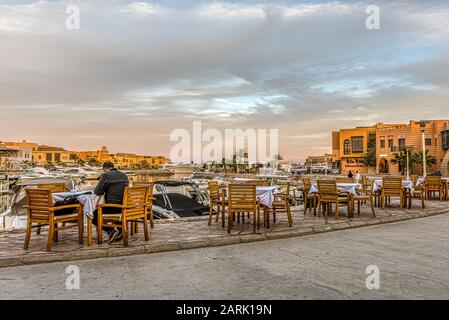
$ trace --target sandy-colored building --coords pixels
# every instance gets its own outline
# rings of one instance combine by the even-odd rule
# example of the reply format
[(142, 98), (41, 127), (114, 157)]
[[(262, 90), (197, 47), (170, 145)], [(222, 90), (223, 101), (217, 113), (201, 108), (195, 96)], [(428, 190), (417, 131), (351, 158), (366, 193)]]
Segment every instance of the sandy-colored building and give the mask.
[(368, 152), (368, 146), (370, 139), (373, 139), (376, 132), (375, 126), (369, 127), (361, 127), (342, 129), (332, 133), (332, 157), (333, 167), (340, 169), (342, 174), (346, 174), (350, 171), (354, 172), (358, 171), (361, 173), (368, 173), (368, 168), (365, 164), (365, 156)]
[(48, 163), (56, 164), (65, 163), (73, 163), (76, 161), (69, 156), (74, 152), (71, 152), (59, 147), (54, 147), (43, 145), (39, 145), (37, 149), (33, 151), (33, 162), (40, 165)]
[(325, 155), (315, 156), (311, 156), (307, 157), (305, 164), (309, 166), (312, 165), (320, 165), (331, 164), (332, 162), (332, 154), (323, 154)]
[(102, 163), (107, 161), (111, 161), (111, 156), (110, 158), (109, 152), (106, 146), (103, 146), (100, 150), (92, 151), (84, 151), (76, 152), (78, 159), (85, 161), (90, 161), (88, 160), (94, 159), (99, 162)]
[[(418, 121), (411, 121), (407, 124), (389, 124), (379, 123), (370, 127), (359, 127), (347, 129), (343, 129), (332, 133), (332, 159), (334, 168), (339, 168), (344, 175), (350, 170), (354, 172), (367, 173), (375, 172), (379, 174), (397, 174), (401, 172), (401, 167), (397, 164), (393, 164), (392, 159), (399, 153), (409, 148), (411, 153), (418, 152), (422, 152), (423, 148), (421, 127)], [(427, 168), (427, 173), (431, 173), (439, 171), (444, 175), (449, 174), (449, 120), (431, 120), (426, 123), (424, 132), (426, 149), (430, 155), (436, 159), (436, 163), (433, 167)], [(366, 155), (371, 151), (370, 146), (375, 145), (375, 164), (371, 167), (366, 165)], [(421, 173), (422, 167), (418, 165), (414, 166), (416, 172)], [(375, 143), (371, 144), (374, 138)]]
[[(411, 153), (418, 152), (422, 152), (423, 148), (422, 144), (422, 134), (419, 121), (411, 121), (407, 124), (379, 124), (376, 129), (376, 157), (377, 161), (376, 170), (379, 173), (385, 173), (396, 174), (401, 172), (401, 167), (397, 164), (393, 164), (392, 161), (396, 154), (409, 148)], [(433, 167), (427, 168), (427, 173), (432, 173), (439, 170), (444, 175), (448, 174), (449, 152), (449, 120), (430, 120), (425, 126), (424, 137), (425, 135), (425, 147), (431, 156), (435, 157), (436, 163)], [(421, 166), (415, 166), (415, 170), (421, 173)]]

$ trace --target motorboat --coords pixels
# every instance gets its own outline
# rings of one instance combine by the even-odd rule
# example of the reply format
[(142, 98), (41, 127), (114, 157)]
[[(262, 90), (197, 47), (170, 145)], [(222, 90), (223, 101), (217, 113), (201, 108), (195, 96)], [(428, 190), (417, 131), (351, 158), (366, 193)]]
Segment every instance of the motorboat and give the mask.
[(184, 181), (167, 180), (165, 181), (159, 181), (155, 183), (154, 188), (155, 188), (153, 206), (153, 213), (155, 218), (164, 219), (172, 219), (188, 217), (197, 217), (209, 214), (209, 197), (205, 190), (201, 190), (195, 183)]

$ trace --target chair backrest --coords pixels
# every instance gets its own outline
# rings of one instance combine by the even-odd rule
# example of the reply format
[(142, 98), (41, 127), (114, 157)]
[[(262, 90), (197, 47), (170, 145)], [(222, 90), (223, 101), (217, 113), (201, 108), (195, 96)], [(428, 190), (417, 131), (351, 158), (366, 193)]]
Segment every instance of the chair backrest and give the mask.
[(308, 177), (303, 177), (302, 179), (304, 192), (307, 194), (310, 191), (311, 187), (311, 179)]
[(410, 177), (414, 187), (416, 187), (418, 180), (419, 176), (418, 178), (418, 175), (411, 175)]
[(436, 189), (436, 190), (440, 189), (442, 185), (442, 181), (441, 176), (427, 176), (425, 179), (425, 180), (424, 184), (427, 189)]
[(354, 181), (354, 179), (352, 178), (340, 177), (336, 177), (335, 179), (336, 183), (353, 183)]
[(269, 186), (268, 181), (264, 180), (251, 180), (249, 181), (245, 181), (244, 184), (252, 185), (257, 186)]
[(255, 211), (257, 207), (256, 203), (257, 199), (256, 194), (256, 185), (244, 184), (230, 184), (228, 187), (228, 196), (229, 210), (234, 212), (238, 212)]
[(384, 176), (383, 179), (382, 186), (382, 190), (383, 194), (388, 195), (397, 195), (397, 196), (401, 195), (401, 194), (403, 187), (403, 181), (402, 177)]
[(65, 184), (63, 183), (55, 183), (51, 184), (39, 184), (36, 186), (40, 189), (50, 189), (51, 193), (64, 192), (68, 191), (67, 190), (67, 188)]
[(152, 204), (154, 188), (154, 182), (133, 182), (133, 187), (146, 187), (147, 189), (147, 203), (151, 205)]
[(148, 193), (148, 186), (137, 186), (135, 187), (126, 187), (124, 192), (123, 205), (126, 206), (133, 206), (133, 208), (128, 209), (124, 209), (124, 213), (128, 216), (132, 216), (137, 215), (146, 214), (146, 210), (148, 201), (147, 197)]
[(214, 201), (219, 200), (220, 196), (220, 192), (219, 183), (216, 181), (209, 181), (208, 184), (209, 195), (210, 199)]
[(49, 220), (50, 209), (53, 205), (53, 200), (51, 194), (51, 190), (42, 188), (38, 189), (34, 188), (25, 188), (26, 196), (26, 200), (27, 206), (32, 207), (27, 209), (30, 215), (30, 218), (35, 219)]
[(318, 187), (318, 192), (321, 200), (324, 201), (329, 200), (333, 200), (337, 199), (338, 195), (338, 191), (336, 181), (334, 180), (319, 180), (317, 181)]

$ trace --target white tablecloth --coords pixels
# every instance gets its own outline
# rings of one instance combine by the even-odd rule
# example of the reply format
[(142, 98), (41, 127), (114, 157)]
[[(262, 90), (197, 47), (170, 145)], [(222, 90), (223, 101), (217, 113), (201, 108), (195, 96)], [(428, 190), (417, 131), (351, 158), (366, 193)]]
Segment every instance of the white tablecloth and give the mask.
[(60, 201), (69, 196), (74, 195), (80, 194), (77, 198), (80, 203), (83, 207), (83, 212), (86, 217), (93, 218), (93, 213), (96, 208), (98, 204), (104, 203), (104, 196), (98, 196), (92, 193), (90, 194), (82, 194), (89, 191), (76, 191), (74, 192), (67, 192), (53, 193), (52, 195), (53, 201)]
[[(379, 191), (382, 188), (383, 182), (384, 181), (379, 179), (374, 181), (373, 190), (375, 192)], [(402, 184), (404, 188), (411, 190), (413, 189), (413, 182), (411, 181), (405, 180), (407, 181), (403, 181)]]
[[(337, 186), (338, 192), (343, 193), (350, 193), (356, 195), (356, 190), (361, 188), (362, 187), (361, 184), (357, 183), (337, 183)], [(314, 193), (318, 193), (318, 188), (317, 184), (312, 184), (311, 188), (309, 192), (310, 194)]]
[(275, 199), (275, 194), (279, 192), (279, 188), (275, 186), (256, 186), (256, 194), (260, 201), (260, 203), (270, 208), (271, 208), (273, 203)]
[[(425, 178), (421, 178), (423, 177), (417, 179), (416, 187), (417, 186), (419, 186), (423, 184), (425, 180)], [(443, 181), (449, 182), (449, 178), (442, 178)]]

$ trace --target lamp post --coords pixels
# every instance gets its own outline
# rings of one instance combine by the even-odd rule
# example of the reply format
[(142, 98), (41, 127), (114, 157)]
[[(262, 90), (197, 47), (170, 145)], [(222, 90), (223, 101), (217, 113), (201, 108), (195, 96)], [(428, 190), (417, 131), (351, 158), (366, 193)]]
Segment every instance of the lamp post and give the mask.
[(423, 177), (426, 177), (427, 174), (426, 169), (426, 154), (425, 135), (425, 128), (428, 121), (422, 120), (420, 121), (419, 122), (420, 128), (422, 135), (422, 151), (423, 169)]
[(406, 146), (405, 148), (406, 154), (406, 180), (409, 181), (410, 179), (410, 166), (409, 155), (411, 148), (410, 146)]

